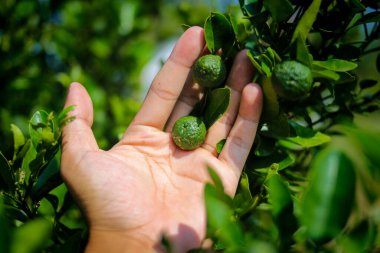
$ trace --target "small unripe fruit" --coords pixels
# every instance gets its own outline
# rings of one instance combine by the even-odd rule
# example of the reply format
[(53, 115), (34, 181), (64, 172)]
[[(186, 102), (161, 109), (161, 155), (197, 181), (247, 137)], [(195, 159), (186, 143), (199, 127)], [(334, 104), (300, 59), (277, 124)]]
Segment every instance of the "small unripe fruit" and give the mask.
[(177, 120), (174, 125), (172, 131), (172, 138), (177, 147), (183, 150), (191, 150), (195, 149), (204, 143), (205, 138), (206, 134), (206, 127), (204, 123), (201, 119), (194, 116), (186, 116)]
[(227, 72), (225, 65), (222, 59), (219, 55), (215, 55), (209, 54), (210, 55), (205, 55), (201, 57), (194, 63), (193, 68), (193, 78), (200, 86), (208, 88), (214, 88), (220, 85), (225, 81)]
[(296, 100), (307, 96), (310, 91), (312, 87), (313, 81), (313, 77), (310, 68), (296, 61), (290, 60), (289, 61), (285, 61), (276, 65), (273, 72), (272, 79), (273, 86), (278, 96), (285, 99), (290, 100)]

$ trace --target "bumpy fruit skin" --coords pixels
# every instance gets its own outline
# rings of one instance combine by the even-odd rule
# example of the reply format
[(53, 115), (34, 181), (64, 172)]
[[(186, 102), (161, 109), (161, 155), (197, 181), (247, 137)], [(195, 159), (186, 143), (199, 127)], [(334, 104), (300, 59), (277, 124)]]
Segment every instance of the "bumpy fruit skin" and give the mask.
[(295, 100), (299, 99), (308, 95), (312, 86), (313, 81), (313, 77), (310, 68), (296, 61), (289, 60), (291, 61), (285, 61), (276, 65), (273, 72), (272, 78), (273, 86), (278, 96), (288, 100)]
[(172, 138), (177, 147), (183, 150), (192, 150), (198, 147), (203, 144), (205, 139), (206, 133), (206, 127), (203, 121), (199, 118), (192, 116), (186, 116), (181, 118), (176, 121), (173, 127), (172, 134)]
[(193, 78), (200, 86), (210, 88), (214, 88), (220, 85), (224, 82), (227, 73), (225, 65), (223, 61), (219, 55), (214, 55), (208, 54), (210, 55), (205, 55), (201, 57), (194, 63), (193, 68)]

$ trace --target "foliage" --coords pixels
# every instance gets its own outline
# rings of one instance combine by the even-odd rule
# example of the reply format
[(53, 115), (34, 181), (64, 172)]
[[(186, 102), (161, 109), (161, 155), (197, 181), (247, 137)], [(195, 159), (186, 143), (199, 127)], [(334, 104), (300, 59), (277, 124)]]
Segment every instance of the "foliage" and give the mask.
[[(0, 78), (3, 84), (0, 88), (0, 199), (0, 252), (80, 252), (87, 239), (85, 221), (59, 177), (59, 147), (61, 127), (68, 119), (65, 111), (57, 116), (44, 111), (59, 111), (63, 106), (64, 92), (69, 83), (74, 80), (84, 83), (94, 101), (95, 113), (94, 131), (101, 147), (106, 148), (116, 141), (139, 107), (139, 73), (157, 48), (157, 42), (174, 35), (182, 22), (191, 25), (204, 23), (207, 46), (211, 53), (221, 52), (228, 70), (236, 53), (244, 48), (257, 72), (253, 80), (260, 84), (264, 93), (264, 108), (256, 140), (245, 167), (236, 196), (232, 199), (224, 193), (222, 184), (211, 168), (210, 173), (214, 183), (204, 187), (208, 220), (207, 237), (213, 241), (212, 252), (375, 252), (380, 246), (379, 224), (380, 162), (377, 149), (380, 142), (380, 92), (379, 77), (380, 69), (379, 42), (380, 24), (379, 1), (372, 0), (239, 0), (239, 6), (232, 6), (224, 13), (213, 12), (206, 17), (210, 9), (186, 2), (175, 7), (162, 1), (154, 1), (149, 4), (134, 0), (122, 1), (24, 1), (6, 0), (0, 7), (0, 50)], [(286, 60), (296, 60), (309, 67), (313, 74), (313, 87), (307, 97), (294, 101), (284, 100), (278, 97), (272, 85), (272, 72), (276, 64)], [(222, 88), (212, 92), (193, 109), (192, 114), (207, 113), (210, 126), (225, 111), (227, 90)], [(217, 144), (218, 153), (222, 150), (225, 139)], [(201, 253), (205, 249), (194, 249)]]
[[(377, 66), (372, 72), (380, 74), (378, 46), (380, 30), (379, 4), (375, 1), (333, 1), (239, 0), (242, 13), (211, 13), (204, 25), (207, 42), (210, 51), (222, 50), (224, 59), (232, 59), (238, 50), (247, 49), (247, 54), (257, 71), (254, 80), (261, 84), (264, 95), (264, 108), (256, 140), (245, 167), (236, 196), (232, 199), (224, 194), (223, 187), (213, 172), (214, 183), (206, 186), (205, 191), (208, 222), (208, 237), (214, 242), (213, 249), (218, 252), (375, 252), (380, 244), (378, 210), (379, 192), (378, 188), (380, 163), (376, 150), (379, 144), (380, 96), (379, 74), (372, 79), (362, 75), (358, 68), (362, 65), (367, 54), (377, 54), (368, 65)], [(272, 73), (279, 63), (290, 60), (297, 61), (312, 69), (313, 83), (310, 93), (301, 98), (286, 99), (281, 97), (273, 83)], [(355, 42), (351, 37), (361, 35), (363, 39)], [(200, 248), (198, 252), (207, 252)], [(219, 143), (217, 149), (222, 150)]]

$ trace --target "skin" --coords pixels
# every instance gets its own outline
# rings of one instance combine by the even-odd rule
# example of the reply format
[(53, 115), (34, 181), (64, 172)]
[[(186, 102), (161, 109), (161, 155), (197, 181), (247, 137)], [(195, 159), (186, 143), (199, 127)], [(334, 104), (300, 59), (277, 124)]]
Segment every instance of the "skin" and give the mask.
[[(203, 93), (190, 77), (191, 66), (204, 50), (205, 45), (203, 28), (193, 26), (181, 36), (169, 58), (154, 80), (141, 108), (119, 142), (108, 151), (99, 149), (91, 128), (93, 121), (93, 109), (91, 100), (83, 85), (74, 82), (70, 87), (65, 106), (76, 105), (72, 114), (77, 118), (64, 127), (61, 170), (62, 176), (87, 218), (91, 235), (85, 252), (162, 252), (159, 242), (163, 232), (173, 242), (174, 252), (183, 252), (200, 246), (205, 238), (206, 222), (203, 192), (205, 183), (210, 181), (206, 166), (212, 167), (220, 176), (227, 193), (234, 196), (243, 167), (254, 140), (262, 105), (262, 95), (259, 86), (249, 83), (254, 73), (244, 51), (238, 54), (226, 84), (232, 88), (232, 101), (226, 114), (209, 129), (204, 145), (192, 151), (183, 151), (177, 148), (172, 141), (170, 132), (174, 123), (179, 117), (187, 115)], [(223, 138), (228, 138), (224, 148), (218, 157), (215, 149), (216, 143)]]

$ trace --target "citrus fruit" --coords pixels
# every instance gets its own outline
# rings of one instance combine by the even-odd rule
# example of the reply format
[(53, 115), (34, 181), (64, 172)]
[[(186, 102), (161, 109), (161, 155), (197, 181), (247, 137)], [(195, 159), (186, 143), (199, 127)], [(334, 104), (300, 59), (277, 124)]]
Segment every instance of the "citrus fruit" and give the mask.
[(205, 55), (201, 57), (194, 63), (193, 68), (193, 78), (200, 86), (210, 88), (214, 88), (222, 84), (226, 77), (226, 69), (225, 65), (223, 61), (219, 55), (215, 55), (209, 54), (210, 55)]
[(194, 116), (186, 116), (181, 118), (176, 121), (173, 127), (172, 134), (172, 138), (174, 142), (177, 146), (183, 150), (192, 150), (202, 145), (205, 139), (206, 133), (206, 127), (204, 123), (201, 119)]
[(296, 61), (291, 60), (285, 61), (276, 65), (273, 72), (272, 78), (273, 86), (275, 90), (279, 97), (290, 100), (296, 100), (300, 98), (305, 97), (309, 92), (312, 86), (313, 80), (312, 73), (310, 68)]

